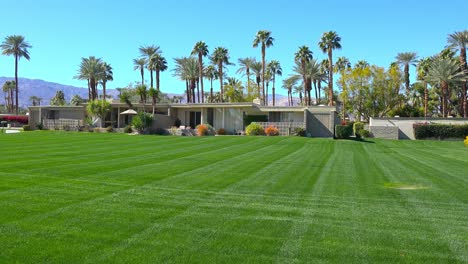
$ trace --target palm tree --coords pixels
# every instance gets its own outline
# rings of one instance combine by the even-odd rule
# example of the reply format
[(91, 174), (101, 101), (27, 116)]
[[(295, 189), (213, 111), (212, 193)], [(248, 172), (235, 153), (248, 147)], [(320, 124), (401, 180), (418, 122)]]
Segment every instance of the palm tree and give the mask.
[(276, 75), (282, 76), (282, 69), (279, 61), (275, 60), (272, 60), (267, 66), (272, 76), (273, 86), (272, 88), (273, 106), (275, 106), (275, 85)]
[(100, 78), (100, 82), (102, 86), (103, 92), (103, 96), (102, 100), (106, 100), (106, 85), (108, 81), (113, 81), (113, 70), (110, 64), (103, 62), (101, 65), (102, 69)]
[(283, 84), (282, 87), (286, 89), (288, 94), (288, 106), (293, 106), (293, 100), (292, 95), (293, 89), (300, 77), (298, 79), (297, 75), (293, 75), (283, 80)]
[(347, 69), (351, 68), (351, 64), (348, 58), (347, 58), (343, 56), (337, 59), (334, 69), (335, 72), (340, 72)]
[(135, 70), (140, 70), (141, 78), (141, 85), (144, 85), (144, 69), (146, 65), (146, 59), (142, 58), (135, 58), (137, 59), (133, 59), (134, 69)]
[(18, 92), (19, 94), (18, 85), (18, 65), (19, 59), (23, 57), (27, 60), (30, 60), (30, 57), (28, 49), (33, 47), (27, 42), (26, 43), (24, 36), (18, 35), (10, 35), (12, 36), (7, 36), (0, 46), (3, 55), (13, 55), (15, 59), (15, 89), (16, 115), (18, 115), (19, 111)]
[(156, 54), (160, 54), (161, 52), (160, 47), (158, 46), (153, 45), (150, 45), (146, 46), (140, 46), (139, 51), (142, 59), (143, 58), (147, 63), (147, 67), (150, 72), (150, 87), (153, 87), (153, 70), (150, 66), (149, 62), (152, 56)]
[(414, 52), (404, 52), (402, 53), (398, 53), (396, 57), (397, 63), (403, 66), (404, 66), (405, 82), (406, 93), (409, 94), (410, 92), (410, 81), (409, 66), (411, 65), (416, 66), (417, 60), (417, 54)]
[(447, 96), (449, 85), (455, 83), (460, 82), (467, 81), (466, 71), (460, 71), (460, 68), (457, 62), (447, 58), (438, 57), (433, 61), (428, 70), (427, 75), (425, 79), (426, 81), (435, 83), (440, 85), (441, 92), (442, 106), (442, 113), (443, 117), (447, 117)]
[(271, 37), (271, 32), (266, 30), (261, 30), (257, 32), (257, 33), (254, 40), (253, 45), (254, 48), (258, 47), (259, 44), (261, 44), (262, 65), (262, 86), (263, 104), (265, 104), (265, 80), (266, 60), (265, 58), (266, 48), (273, 46), (274, 39), (275, 38)]
[[(449, 45), (448, 46), (453, 49), (458, 49), (460, 53), (459, 57), (461, 69), (463, 71), (467, 70), (467, 61), (466, 48), (468, 44), (468, 29), (463, 31), (459, 31), (449, 35), (447, 41)], [(467, 118), (468, 116), (467, 92), (467, 86), (468, 86), (467, 82), (464, 82), (463, 85), (461, 100), (462, 99), (464, 117)]]
[(140, 97), (140, 103), (144, 105), (147, 101), (147, 95), (148, 91), (146, 85), (143, 84), (136, 87), (136, 92)]
[(30, 96), (29, 99), (30, 100), (32, 105), (35, 106), (40, 106), (40, 104), (41, 100), (43, 99), (37, 96)]
[(257, 89), (258, 99), (262, 100), (261, 99), (260, 90), (260, 83), (262, 79), (261, 74), (262, 76), (262, 66), (261, 62), (256, 62), (256, 61), (252, 63), (251, 68), (252, 72), (254, 73), (256, 77)]
[(149, 64), (150, 64), (150, 69), (154, 70), (156, 74), (156, 88), (159, 92), (160, 90), (160, 73), (168, 69), (166, 68), (168, 68), (166, 59), (160, 54), (158, 52), (151, 57)]
[(360, 60), (355, 64), (355, 68), (363, 69), (368, 67), (370, 66), (368, 62), (364, 60)]
[(341, 49), (341, 39), (335, 31), (324, 32), (319, 43), (319, 46), (322, 51), (323, 52), (328, 54), (329, 66), (328, 74), (329, 72), (328, 88), (329, 106), (333, 106), (333, 62), (332, 53), (334, 49)]
[(148, 96), (150, 96), (152, 100), (152, 113), (154, 116), (155, 112), (155, 108), (157, 101), (157, 100), (160, 95), (160, 91), (156, 89), (153, 87), (151, 87), (148, 91)]
[(204, 76), (210, 80), (210, 91), (209, 95), (211, 104), (213, 97), (213, 80), (218, 78), (218, 73), (215, 67), (216, 66), (210, 65), (206, 67), (204, 72)]
[(187, 102), (195, 103), (195, 90), (197, 78), (199, 78), (198, 67), (198, 63), (196, 58), (190, 57), (185, 57), (181, 58), (174, 58), (176, 64), (174, 70), (174, 75), (179, 77), (182, 80), (186, 81)]
[(3, 85), (2, 89), (5, 94), (5, 101), (6, 107), (8, 112), (11, 113), (13, 112), (14, 105), (13, 100), (13, 94), (16, 88), (15, 81), (6, 81)]
[(429, 68), (433, 60), (429, 57), (426, 58), (421, 58), (418, 63), (417, 68), (417, 78), (422, 81), (423, 81), (424, 91), (424, 116), (427, 117), (428, 107), (428, 84), (426, 80)]
[[(201, 91), (202, 95), (204, 94), (203, 74), (203, 57), (207, 56), (209, 52), (208, 49), (208, 47), (206, 43), (202, 41), (200, 41), (196, 43), (191, 53), (193, 55), (198, 55), (199, 74), (199, 78), (201, 86)], [(202, 104), (204, 101), (204, 97), (203, 95), (202, 98)]]
[(87, 58), (82, 58), (78, 72), (78, 76), (73, 77), (80, 80), (87, 80), (88, 86), (88, 96), (89, 101), (93, 101), (93, 100), (97, 99), (97, 88), (98, 82), (103, 74), (104, 67), (102, 66), (103, 62), (100, 58), (93, 57), (95, 56), (91, 56)]
[(301, 75), (302, 73), (304, 95), (307, 95), (307, 89), (306, 70), (306, 66), (307, 62), (313, 58), (313, 54), (308, 47), (304, 45), (305, 46), (300, 46), (298, 51), (295, 54), (296, 65), (298, 62), (300, 65), (299, 69), (295, 72), (300, 72)]
[(218, 71), (220, 83), (220, 94), (221, 100), (222, 102), (224, 97), (223, 84), (223, 65), (232, 65), (229, 61), (229, 54), (227, 49), (223, 47), (217, 47), (213, 52), (210, 58), (213, 63), (214, 64), (218, 66)]
[(238, 59), (238, 62), (240, 66), (236, 73), (240, 74), (245, 72), (245, 74), (247, 77), (247, 86), (246, 84), (248, 96), (250, 96), (250, 71), (252, 63), (256, 62), (255, 58), (251, 57), (245, 57), (247, 58), (242, 58)]

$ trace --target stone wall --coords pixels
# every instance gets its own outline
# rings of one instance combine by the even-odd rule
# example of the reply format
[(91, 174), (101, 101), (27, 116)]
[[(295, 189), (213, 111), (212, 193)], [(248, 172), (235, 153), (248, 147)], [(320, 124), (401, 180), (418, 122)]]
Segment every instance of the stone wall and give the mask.
[(399, 137), (399, 131), (398, 127), (392, 126), (369, 126), (369, 130), (372, 134), (372, 136), (376, 138), (389, 139), (398, 139)]

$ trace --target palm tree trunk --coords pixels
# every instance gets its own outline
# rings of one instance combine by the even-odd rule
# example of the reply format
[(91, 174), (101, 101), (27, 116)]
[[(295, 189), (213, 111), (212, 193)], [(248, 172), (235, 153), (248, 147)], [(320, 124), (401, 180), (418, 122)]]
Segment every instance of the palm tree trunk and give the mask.
[(153, 70), (150, 70), (150, 88), (153, 88)]
[[(466, 81), (464, 82), (463, 83), (462, 94), (463, 114), (464, 118), (468, 118), (468, 111), (467, 96), (468, 82)], [(466, 71), (467, 67), (466, 54), (466, 47), (464, 46), (460, 48), (460, 57), (461, 67), (462, 71)]]
[[(315, 105), (319, 104), (318, 103), (317, 98), (318, 98), (317, 89), (317, 80), (314, 80), (313, 85), (314, 83), (314, 89), (316, 100)], [(319, 81), (320, 83), (320, 80)]]
[(103, 92), (103, 100), (106, 100), (106, 81), (104, 80), (102, 84)]
[(160, 70), (156, 70), (155, 76), (156, 74), (156, 82), (157, 90), (160, 91)]
[(204, 102), (204, 92), (203, 75), (203, 60), (202, 53), (199, 53), (199, 76), (201, 77), (199, 77), (201, 85), (202, 101), (203, 104)]
[(200, 79), (197, 79), (196, 84), (197, 93), (198, 103), (200, 103), (200, 90), (199, 85)]
[(247, 81), (247, 86), (246, 84), (247, 90), (247, 94), (248, 96), (252, 95), (249, 93), (251, 92), (250, 89), (250, 71), (249, 67), (246, 67)]
[(446, 96), (447, 84), (446, 82), (442, 82), (441, 86), (442, 90), (442, 111), (443, 117), (447, 117), (446, 112)]
[(210, 78), (210, 101), (212, 104), (213, 100), (213, 78)]
[(329, 106), (333, 106), (333, 69), (332, 54), (332, 50), (330, 47), (328, 51), (329, 63), (329, 85), (328, 83), (329, 89)]
[(223, 66), (221, 61), (218, 66), (219, 77), (220, 83), (220, 98), (221, 96), (220, 101), (223, 102), (224, 102), (224, 98), (223, 83)]
[(266, 49), (265, 44), (262, 44), (262, 97), (263, 105), (265, 105), (265, 51)]
[(141, 78), (141, 85), (144, 85), (144, 70), (143, 66), (140, 70)]
[(91, 89), (90, 83), (90, 79), (88, 77), (87, 81), (88, 87), (88, 100), (90, 101), (92, 100)]
[(273, 100), (272, 103), (274, 107), (275, 105), (275, 75), (277, 74), (274, 74), (273, 76), (273, 80), (272, 95)]
[(317, 100), (317, 104), (320, 104), (321, 96), (321, 83), (319, 80), (318, 85), (318, 98), (315, 100)]
[(312, 84), (312, 80), (309, 78), (308, 77), (307, 84), (307, 98), (308, 100), (307, 105), (310, 106), (311, 106), (311, 94)]
[(269, 87), (269, 83), (267, 80), (266, 84), (266, 88), (265, 101), (264, 105), (268, 106), (268, 102), (269, 104), (268, 99), (268, 93)]
[(428, 105), (428, 85), (426, 81), (424, 81), (424, 88), (425, 86), (424, 91), (424, 116), (427, 117)]
[(190, 103), (190, 93), (189, 89), (188, 80), (186, 80), (186, 91), (187, 103)]
[(18, 93), (18, 55), (15, 55), (15, 92), (16, 110), (16, 115), (18, 115), (19, 111)]
[(408, 96), (410, 92), (410, 88), (409, 71), (409, 64), (405, 64), (404, 69), (405, 79), (405, 83), (406, 93)]

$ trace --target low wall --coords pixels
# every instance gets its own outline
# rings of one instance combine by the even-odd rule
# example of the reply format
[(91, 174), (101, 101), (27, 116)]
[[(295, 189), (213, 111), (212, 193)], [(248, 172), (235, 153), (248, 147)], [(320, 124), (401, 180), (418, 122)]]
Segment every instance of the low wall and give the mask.
[(174, 126), (175, 124), (175, 118), (167, 115), (155, 114), (154, 116), (154, 120), (152, 124), (152, 129), (169, 128)]
[(376, 138), (389, 139), (395, 139), (395, 140), (399, 139), (399, 128), (395, 126), (369, 126), (369, 130), (372, 134), (372, 136)]
[(283, 136), (287, 136), (294, 132), (294, 128), (300, 127), (301, 128), (305, 128), (305, 123), (303, 122), (255, 122), (265, 128), (267, 128), (269, 126), (273, 126), (279, 129), (279, 135)]
[(44, 129), (48, 129), (67, 130), (76, 131), (78, 130), (80, 126), (83, 126), (83, 122), (82, 120), (70, 119), (43, 119), (43, 127)]

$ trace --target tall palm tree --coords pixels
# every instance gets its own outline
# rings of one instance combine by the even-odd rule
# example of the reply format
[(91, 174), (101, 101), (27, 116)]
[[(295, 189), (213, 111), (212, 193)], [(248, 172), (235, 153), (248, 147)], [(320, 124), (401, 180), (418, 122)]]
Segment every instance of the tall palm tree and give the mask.
[(210, 103), (212, 103), (213, 97), (213, 80), (218, 78), (218, 73), (214, 65), (208, 65), (204, 70), (204, 76), (210, 80), (210, 91), (209, 95), (210, 99)]
[[(448, 46), (453, 49), (458, 49), (460, 53), (459, 59), (460, 61), (460, 67), (463, 72), (468, 69), (467, 65), (467, 61), (466, 48), (468, 44), (468, 30), (463, 30), (465, 31), (460, 31), (449, 34), (447, 41), (449, 45)], [(463, 84), (462, 94), (461, 98), (462, 98), (463, 109), (464, 117), (467, 118), (468, 116), (467, 90), (468, 85), (466, 81)]]
[(213, 64), (217, 65), (218, 67), (218, 71), (220, 83), (220, 94), (221, 100), (222, 102), (224, 97), (223, 84), (223, 69), (224, 65), (232, 65), (229, 61), (229, 53), (227, 49), (223, 47), (217, 47), (213, 52), (210, 58)]
[[(201, 91), (202, 95), (204, 94), (203, 74), (203, 57), (207, 56), (209, 52), (208, 47), (206, 43), (202, 41), (198, 41), (195, 45), (191, 53), (192, 55), (196, 55), (198, 56), (199, 74), (199, 78), (201, 86)], [(202, 103), (204, 103), (204, 97), (203, 95), (202, 98)]]
[(150, 68), (155, 71), (156, 79), (156, 88), (159, 92), (160, 90), (160, 73), (168, 69), (166, 68), (168, 68), (166, 59), (159, 53), (155, 53), (151, 58), (149, 64), (150, 64)]
[(267, 67), (269, 71), (271, 74), (273, 83), (272, 92), (273, 101), (272, 102), (273, 106), (275, 106), (275, 85), (276, 75), (282, 76), (282, 69), (279, 61), (275, 60), (272, 60), (268, 65)]
[(250, 96), (250, 71), (252, 63), (256, 62), (255, 58), (251, 57), (247, 57), (245, 58), (240, 58), (239, 57), (238, 62), (240, 66), (236, 73), (240, 74), (245, 72), (245, 74), (247, 77), (247, 82), (246, 84), (248, 96)]
[(261, 99), (261, 90), (260, 85), (262, 78), (262, 63), (260, 62), (256, 62), (256, 61), (252, 63), (251, 68), (252, 71), (255, 75), (256, 76), (257, 90), (258, 99), (262, 100)]
[(152, 97), (151, 98), (152, 104), (152, 113), (154, 116), (155, 112), (155, 108), (157, 101), (157, 100), (160, 95), (160, 91), (156, 89), (153, 87), (151, 87), (148, 91), (148, 96)]
[(24, 36), (18, 35), (10, 35), (12, 36), (7, 36), (0, 46), (3, 55), (13, 55), (15, 59), (15, 100), (16, 104), (15, 107), (16, 115), (18, 115), (19, 111), (18, 92), (19, 94), (18, 85), (18, 62), (23, 56), (26, 60), (30, 60), (30, 57), (28, 49), (33, 47), (25, 40)]
[[(307, 93), (307, 87), (306, 70), (306, 66), (309, 60), (313, 59), (313, 54), (310, 50), (308, 46), (303, 45), (299, 47), (299, 50), (295, 53), (295, 57), (296, 63), (300, 63), (299, 71), (302, 75), (303, 81), (303, 86), (304, 94), (306, 97)], [(305, 101), (308, 102), (308, 100)]]
[(418, 63), (417, 68), (417, 78), (422, 81), (423, 81), (424, 89), (424, 116), (426, 117), (428, 113), (428, 84), (426, 80), (429, 68), (432, 62), (432, 60), (429, 56), (425, 58), (421, 58)]
[(2, 89), (5, 94), (5, 100), (6, 108), (8, 113), (12, 113), (14, 109), (13, 95), (16, 88), (15, 81), (7, 81), (3, 84)]
[(447, 97), (449, 85), (454, 83), (461, 82), (465, 82), (468, 80), (466, 71), (461, 71), (458, 63), (450, 59), (438, 57), (433, 61), (428, 70), (426, 78), (425, 77), (426, 81), (438, 84), (440, 85), (441, 92), (442, 106), (442, 113), (443, 117), (447, 117)]
[(337, 59), (334, 69), (335, 72), (340, 72), (347, 69), (351, 68), (351, 64), (348, 58), (347, 58), (343, 56)]
[(141, 80), (141, 85), (144, 85), (144, 69), (146, 65), (146, 59), (144, 58), (135, 58), (137, 59), (133, 59), (134, 69), (135, 70), (140, 70)]
[(401, 53), (398, 53), (396, 57), (397, 63), (403, 66), (404, 66), (405, 82), (406, 93), (409, 94), (410, 92), (410, 81), (409, 66), (411, 65), (416, 66), (418, 55), (414, 52), (405, 52)]
[(185, 80), (186, 84), (187, 102), (195, 103), (195, 94), (196, 82), (199, 77), (198, 69), (198, 62), (196, 58), (190, 57), (184, 57), (182, 58), (174, 58), (175, 62), (174, 75), (179, 77), (181, 80)]
[(103, 92), (103, 100), (107, 99), (106, 98), (106, 85), (108, 81), (113, 81), (113, 70), (110, 64), (103, 62), (101, 65), (102, 69), (101, 71), (100, 82), (102, 86)]
[(328, 88), (329, 106), (333, 106), (333, 59), (332, 57), (334, 48), (335, 49), (341, 49), (341, 37), (334, 31), (324, 32), (319, 43), (319, 46), (322, 51), (323, 52), (328, 54), (329, 66), (329, 72)]
[(88, 97), (89, 101), (93, 101), (93, 100), (97, 99), (97, 87), (98, 83), (101, 78), (104, 69), (102, 65), (103, 63), (102, 59), (98, 58), (91, 56), (87, 58), (82, 58), (82, 60), (79, 67), (78, 74), (75, 78), (81, 80), (87, 80), (88, 86)]
[(288, 106), (293, 106), (293, 100), (292, 95), (293, 89), (300, 77), (299, 78), (295, 75), (293, 75), (283, 80), (283, 82), (282, 87), (286, 89), (288, 94)]
[(261, 44), (262, 66), (262, 86), (263, 104), (265, 104), (265, 82), (266, 58), (265, 60), (266, 54), (266, 48), (273, 46), (274, 39), (275, 38), (271, 37), (271, 32), (266, 30), (261, 30), (259, 31), (258, 31), (253, 42), (253, 46), (254, 48), (258, 47), (259, 44)]
[(139, 50), (141, 57), (141, 58), (145, 59), (147, 68), (150, 72), (150, 87), (153, 87), (153, 70), (150, 66), (149, 62), (152, 56), (156, 54), (160, 54), (161, 52), (160, 47), (158, 46), (153, 45), (149, 45), (147, 46), (141, 46), (140, 45)]

